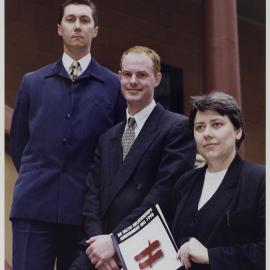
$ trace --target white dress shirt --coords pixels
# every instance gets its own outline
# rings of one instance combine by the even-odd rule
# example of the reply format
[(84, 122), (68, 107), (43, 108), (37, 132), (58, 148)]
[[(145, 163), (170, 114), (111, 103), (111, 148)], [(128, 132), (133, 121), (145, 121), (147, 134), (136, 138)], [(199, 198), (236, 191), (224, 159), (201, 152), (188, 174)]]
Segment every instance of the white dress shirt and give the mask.
[[(128, 107), (126, 110), (126, 116), (128, 120), (131, 117), (135, 118), (135, 122), (136, 121), (134, 132), (135, 130), (135, 138), (137, 137), (143, 126), (146, 121), (156, 105), (156, 103), (153, 99), (152, 102), (147, 106), (143, 109), (134, 115), (130, 115), (128, 112)], [(125, 128), (126, 130), (127, 128), (127, 123)]]
[(216, 172), (210, 172), (206, 171), (201, 196), (198, 205), (198, 210), (213, 196), (222, 182), (225, 175), (227, 171), (227, 169), (224, 170)]
[[(82, 59), (77, 60), (80, 64), (80, 67), (78, 69), (78, 77), (85, 71), (90, 63), (91, 59), (91, 55), (89, 52), (88, 54), (81, 58)], [(65, 68), (68, 74), (70, 73), (70, 69), (73, 62), (75, 61), (77, 61), (73, 59), (68, 55), (64, 52), (62, 58), (63, 65)]]

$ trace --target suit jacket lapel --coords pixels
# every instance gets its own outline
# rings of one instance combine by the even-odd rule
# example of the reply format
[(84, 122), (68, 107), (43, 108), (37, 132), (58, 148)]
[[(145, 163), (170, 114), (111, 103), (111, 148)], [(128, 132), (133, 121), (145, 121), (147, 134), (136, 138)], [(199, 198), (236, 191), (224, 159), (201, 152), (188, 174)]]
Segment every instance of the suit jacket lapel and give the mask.
[(219, 226), (224, 222), (224, 215), (230, 208), (233, 204), (234, 202), (237, 198), (236, 193), (237, 195), (237, 189), (241, 174), (241, 170), (243, 163), (239, 156), (237, 154), (233, 161), (229, 167), (222, 184), (221, 184), (219, 192), (219, 193), (223, 195), (218, 197), (218, 204), (223, 205), (223, 209), (224, 209), (217, 220), (216, 224), (212, 231), (211, 235), (209, 235), (207, 242), (207, 246), (211, 245), (212, 240), (213, 242), (217, 231), (219, 230)]
[(104, 81), (104, 78), (103, 71), (97, 62), (96, 62), (93, 57), (90, 62), (90, 63), (87, 68), (81, 75), (78, 79), (84, 79), (90, 77), (92, 77), (98, 80), (103, 81)]
[[(79, 80), (84, 79), (90, 77), (92, 77), (98, 80), (103, 81), (104, 81), (103, 70), (102, 72), (101, 68), (97, 62), (92, 58), (86, 70), (79, 76)], [(51, 65), (50, 69), (49, 69), (44, 73), (44, 77), (47, 78), (53, 76), (60, 76), (65, 78), (70, 79), (68, 72), (65, 69), (62, 62), (62, 59), (59, 59), (58, 61)]]
[(193, 189), (194, 185), (203, 177), (204, 177), (206, 169), (207, 169), (207, 165), (206, 165), (201, 168), (197, 169), (197, 172), (192, 179), (189, 180), (189, 181), (180, 193), (179, 200), (180, 200), (175, 211), (175, 216), (173, 224), (173, 228), (177, 228), (177, 225), (175, 224), (182, 221), (178, 219), (180, 218), (186, 202), (190, 194)]
[(47, 78), (55, 76), (60, 76), (65, 78), (70, 79), (68, 74), (64, 67), (61, 59), (58, 60), (58, 61), (50, 65), (48, 69), (44, 72), (44, 78)]
[(113, 133), (109, 140), (109, 144), (105, 146), (107, 147), (105, 148), (109, 147), (109, 153), (110, 154), (106, 153), (108, 156), (108, 162), (100, 169), (105, 170), (106, 175), (105, 180), (107, 182), (103, 183), (104, 187), (103, 194), (101, 198), (101, 208), (103, 213), (104, 213), (104, 209), (107, 208), (108, 201), (111, 201), (110, 196), (111, 198), (111, 190), (113, 186), (112, 183), (114, 179), (114, 177), (121, 168), (122, 166), (122, 156), (121, 137), (126, 124), (126, 121), (124, 121), (115, 127)]
[(110, 181), (111, 183), (114, 179), (113, 178), (121, 168), (122, 166), (122, 151), (121, 138), (125, 128), (126, 122), (127, 121), (123, 121), (119, 126), (119, 128), (115, 130), (115, 131), (110, 140), (110, 146), (109, 144), (110, 150), (109, 161), (109, 165), (106, 169), (110, 170), (109, 175), (111, 175)]
[[(112, 180), (113, 184), (111, 187), (110, 197), (108, 199), (104, 208), (103, 214), (107, 209), (111, 202), (117, 194), (122, 188), (129, 179), (132, 174), (136, 168), (141, 159), (143, 155), (151, 145), (158, 133), (157, 129), (158, 123), (160, 116), (164, 113), (164, 109), (159, 105), (157, 105), (152, 112), (148, 118), (138, 136), (134, 142), (126, 157), (125, 161), (123, 163), (119, 168), (118, 172)], [(116, 140), (118, 140), (118, 148), (121, 152), (121, 154), (118, 153), (118, 157), (120, 155), (122, 161), (122, 150), (121, 141), (122, 133)], [(112, 164), (115, 163), (115, 161), (112, 161)], [(123, 127), (122, 134), (124, 129)]]

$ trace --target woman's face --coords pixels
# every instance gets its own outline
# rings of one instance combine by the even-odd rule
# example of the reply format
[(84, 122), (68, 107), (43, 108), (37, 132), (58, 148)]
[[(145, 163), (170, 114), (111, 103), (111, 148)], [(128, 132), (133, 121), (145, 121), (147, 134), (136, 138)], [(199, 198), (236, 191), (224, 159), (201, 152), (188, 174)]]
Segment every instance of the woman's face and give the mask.
[(240, 139), (242, 135), (242, 129), (236, 130), (233, 125), (228, 116), (221, 116), (218, 112), (210, 110), (204, 111), (198, 111), (195, 118), (194, 123), (194, 135), (198, 151), (206, 160), (208, 162), (214, 161), (215, 162), (225, 162), (236, 154), (236, 140)]

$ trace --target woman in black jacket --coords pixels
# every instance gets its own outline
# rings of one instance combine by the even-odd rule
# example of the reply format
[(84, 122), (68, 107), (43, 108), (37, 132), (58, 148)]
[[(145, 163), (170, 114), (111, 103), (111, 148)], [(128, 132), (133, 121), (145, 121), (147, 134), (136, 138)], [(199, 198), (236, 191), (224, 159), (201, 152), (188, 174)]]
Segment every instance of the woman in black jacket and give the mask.
[(244, 138), (244, 130), (241, 112), (239, 106), (233, 97), (221, 92), (213, 92), (208, 95), (193, 97), (193, 106), (190, 117), (198, 152), (206, 159), (206, 166), (185, 173), (179, 180), (176, 185), (174, 194), (176, 209), (173, 225), (173, 233), (179, 247), (178, 256), (186, 269), (237, 270), (265, 269), (265, 166), (252, 164), (242, 160), (236, 152)]

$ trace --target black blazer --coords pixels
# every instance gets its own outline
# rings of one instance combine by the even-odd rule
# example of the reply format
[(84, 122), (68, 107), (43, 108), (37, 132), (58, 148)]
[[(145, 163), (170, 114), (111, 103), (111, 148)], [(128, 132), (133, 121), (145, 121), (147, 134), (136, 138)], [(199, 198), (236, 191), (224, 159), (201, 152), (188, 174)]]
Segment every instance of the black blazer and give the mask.
[[(91, 167), (87, 183), (89, 189), (85, 200), (84, 215), (86, 219), (85, 226), (87, 237), (119, 231), (132, 223), (148, 208), (155, 203), (159, 203), (165, 211), (165, 205), (170, 197), (173, 186), (181, 174), (194, 167), (195, 155), (196, 151), (192, 133), (189, 127), (188, 118), (182, 115), (170, 112), (166, 110), (160, 105), (156, 106), (148, 118), (126, 157), (124, 163), (122, 160), (122, 152), (121, 139), (126, 123), (125, 121), (117, 125), (101, 136), (99, 143), (96, 150), (94, 162)], [(88, 269), (77, 263), (77, 269)]]
[[(237, 154), (227, 171), (222, 184), (219, 187), (218, 199), (216, 197), (215, 206), (202, 217), (205, 221), (210, 216), (216, 216), (215, 223), (211, 229), (211, 233), (203, 237), (205, 240), (202, 244), (208, 248), (210, 266), (194, 264), (191, 269), (205, 269), (220, 270), (224, 269), (237, 270), (265, 269), (265, 167), (261, 165), (257, 165), (242, 161)], [(183, 175), (176, 184), (174, 197), (177, 203), (173, 227), (173, 234), (179, 247), (183, 244), (183, 240), (180, 236), (181, 217), (184, 208), (189, 206), (185, 204), (194, 185), (204, 178), (207, 165), (202, 168), (196, 169), (188, 172)], [(182, 237), (184, 232), (181, 232)]]

